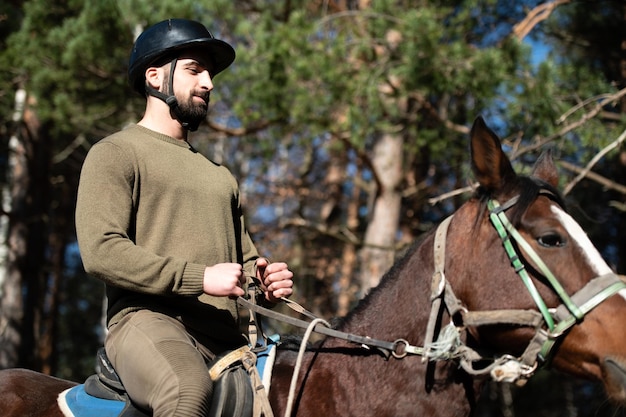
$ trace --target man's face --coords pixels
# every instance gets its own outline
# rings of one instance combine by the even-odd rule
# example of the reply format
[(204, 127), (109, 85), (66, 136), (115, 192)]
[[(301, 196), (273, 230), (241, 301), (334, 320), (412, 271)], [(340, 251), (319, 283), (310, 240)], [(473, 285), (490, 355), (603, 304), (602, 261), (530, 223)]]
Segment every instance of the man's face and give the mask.
[[(206, 118), (208, 112), (208, 108), (210, 93), (213, 88), (213, 84), (211, 78), (209, 64), (204, 61), (202, 55), (189, 52), (180, 56), (176, 65), (173, 84), (174, 92), (178, 102), (181, 119), (191, 123), (194, 122), (197, 124)], [(169, 85), (163, 85), (163, 91), (169, 91)], [(168, 83), (169, 77), (169, 73), (164, 78)], [(166, 67), (169, 72), (169, 66)]]

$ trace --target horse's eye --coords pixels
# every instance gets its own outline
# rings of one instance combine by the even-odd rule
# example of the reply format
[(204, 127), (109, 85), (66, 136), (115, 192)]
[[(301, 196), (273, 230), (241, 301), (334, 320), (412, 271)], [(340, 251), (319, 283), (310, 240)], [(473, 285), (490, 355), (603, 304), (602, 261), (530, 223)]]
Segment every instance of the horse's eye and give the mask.
[(540, 245), (548, 248), (561, 247), (565, 245), (565, 239), (560, 235), (556, 233), (551, 233), (539, 237), (537, 240)]

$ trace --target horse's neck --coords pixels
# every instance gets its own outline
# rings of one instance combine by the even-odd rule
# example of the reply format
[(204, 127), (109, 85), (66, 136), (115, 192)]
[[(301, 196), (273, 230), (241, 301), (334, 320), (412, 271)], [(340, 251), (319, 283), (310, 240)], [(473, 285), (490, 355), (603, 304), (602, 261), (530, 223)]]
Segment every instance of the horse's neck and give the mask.
[(432, 237), (428, 237), (419, 245), (414, 248), (389, 272), (383, 278), (379, 286), (371, 290), (370, 294), (363, 300), (359, 304), (340, 326), (341, 330), (348, 332), (357, 333), (375, 338), (391, 338), (391, 341), (401, 338), (408, 340), (411, 344), (422, 343), (430, 308), (430, 293), (431, 279), (434, 269), (432, 245), (433, 241)]
[[(460, 374), (455, 363), (424, 364), (420, 356), (409, 356), (403, 359), (386, 359), (374, 352), (370, 352), (343, 340), (328, 338), (319, 353), (310, 355), (305, 363), (308, 370), (306, 385), (301, 406), (304, 415), (374, 415), (381, 416), (418, 415), (467, 416), (474, 398), (473, 383), (465, 374)], [(427, 238), (406, 257), (355, 309), (339, 327), (342, 331), (392, 342), (398, 339), (407, 339), (411, 345), (423, 346), (427, 323), (430, 312), (430, 282), (434, 268), (431, 236)], [(317, 396), (321, 395), (334, 397), (327, 403)], [(304, 411), (311, 408), (316, 411), (310, 414)]]

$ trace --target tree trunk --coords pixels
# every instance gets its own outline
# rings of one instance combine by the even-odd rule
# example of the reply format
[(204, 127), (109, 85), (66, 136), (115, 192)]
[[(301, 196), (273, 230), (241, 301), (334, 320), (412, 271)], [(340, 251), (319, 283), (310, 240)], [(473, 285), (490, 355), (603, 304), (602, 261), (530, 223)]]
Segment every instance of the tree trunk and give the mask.
[(24, 297), (24, 311), (22, 327), (22, 344), (20, 350), (20, 366), (36, 370), (42, 369), (37, 355), (38, 336), (41, 330), (42, 308), (43, 301), (41, 296), (45, 287), (43, 277), (39, 275), (42, 265), (42, 260), (38, 253), (43, 253), (43, 242), (36, 240), (37, 230), (42, 227), (42, 218), (38, 212), (46, 199), (45, 195), (35, 192), (36, 181), (47, 181), (33, 175), (39, 170), (40, 159), (35, 157), (39, 152), (41, 144), (40, 136), (41, 130), (41, 124), (33, 109), (37, 102), (30, 96), (24, 113), (24, 129), (20, 139), (21, 146), (19, 156), (22, 165), (20, 175), (21, 179), (14, 181), (15, 196), (13, 200), (12, 233), (19, 242), (19, 252), (15, 252), (12, 268), (20, 275)]
[(24, 305), (22, 293), (22, 275), (16, 262), (24, 257), (26, 248), (22, 227), (15, 222), (15, 207), (20, 205), (26, 196), (27, 182), (27, 165), (24, 145), (21, 137), (25, 132), (23, 121), (23, 113), (26, 97), (26, 92), (20, 88), (16, 93), (13, 121), (16, 125), (15, 132), (9, 140), (8, 155), (8, 170), (3, 191), (2, 240), (2, 265), (0, 279), (0, 368), (10, 368), (20, 365), (20, 354), (23, 343), (22, 337), (24, 313)]
[(383, 274), (390, 268), (394, 261), (396, 236), (398, 231), (401, 205), (401, 196), (399, 189), (403, 176), (403, 160), (402, 156), (403, 148), (403, 138), (399, 135), (383, 134), (374, 147), (374, 153), (372, 161), (375, 176), (378, 180), (378, 188), (373, 205), (373, 212), (365, 234), (365, 245), (360, 254), (362, 268), (360, 278), (360, 288), (361, 296), (374, 286), (378, 284)]
[[(339, 293), (337, 299), (337, 315), (341, 317), (346, 315), (351, 308), (352, 304), (356, 299), (357, 291), (357, 286), (353, 280), (358, 263), (357, 249), (355, 244), (350, 242), (346, 242), (343, 248), (341, 260), (341, 271), (339, 281)], [(352, 188), (352, 194), (347, 204), (347, 214), (345, 224), (346, 230), (350, 233), (355, 233), (358, 227), (359, 221), (358, 215), (359, 205), (359, 195), (362, 189), (355, 183)]]
[[(39, 370), (51, 370), (50, 358), (54, 349), (53, 336), (47, 336), (54, 331), (54, 313), (55, 303), (50, 301), (56, 296), (54, 282), (49, 279), (46, 258), (48, 226), (51, 220), (47, 217), (50, 200), (50, 185), (49, 172), (51, 139), (43, 135), (47, 130), (43, 128), (35, 112), (36, 100), (29, 96), (25, 109), (22, 127), (13, 154), (12, 175), (10, 179), (12, 194), (11, 219), (9, 233), (10, 253), (9, 269), (12, 283), (19, 292), (19, 298), (23, 299), (20, 312), (14, 311), (21, 318), (17, 324), (21, 335), (19, 346), (18, 366)], [(12, 302), (18, 302), (16, 297)], [(41, 344), (43, 339), (45, 346)]]

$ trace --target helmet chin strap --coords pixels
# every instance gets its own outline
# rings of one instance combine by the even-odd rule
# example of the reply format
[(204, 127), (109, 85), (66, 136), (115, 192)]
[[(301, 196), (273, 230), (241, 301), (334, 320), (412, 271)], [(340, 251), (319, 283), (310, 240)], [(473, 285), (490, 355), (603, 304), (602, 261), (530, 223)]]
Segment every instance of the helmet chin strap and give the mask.
[(146, 84), (146, 92), (151, 95), (163, 101), (169, 106), (170, 110), (177, 120), (181, 123), (182, 127), (190, 131), (195, 131), (199, 128), (200, 121), (189, 121), (183, 120), (183, 116), (180, 110), (178, 101), (174, 94), (173, 87), (174, 72), (178, 58), (173, 58), (170, 65), (168, 92), (166, 94), (154, 88), (148, 84)]

